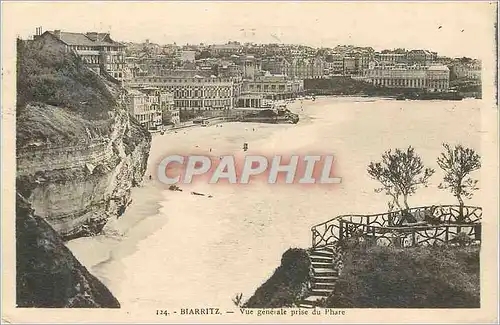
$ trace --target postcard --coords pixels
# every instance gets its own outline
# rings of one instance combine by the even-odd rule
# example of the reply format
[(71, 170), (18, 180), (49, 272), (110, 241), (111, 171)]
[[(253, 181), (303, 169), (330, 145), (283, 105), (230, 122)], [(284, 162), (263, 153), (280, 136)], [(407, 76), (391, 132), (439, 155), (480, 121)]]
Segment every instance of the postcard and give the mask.
[(497, 2), (486, 2), (186, 1), (129, 2), (125, 1), (33, 2), (2, 2), (2, 323), (421, 323), (498, 323), (498, 183)]

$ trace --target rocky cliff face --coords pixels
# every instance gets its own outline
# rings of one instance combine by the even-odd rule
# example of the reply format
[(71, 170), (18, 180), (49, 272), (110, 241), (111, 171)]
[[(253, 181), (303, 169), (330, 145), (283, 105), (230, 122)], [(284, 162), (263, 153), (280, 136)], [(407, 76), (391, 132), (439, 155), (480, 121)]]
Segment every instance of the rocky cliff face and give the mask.
[[(97, 233), (110, 217), (120, 216), (130, 202), (130, 189), (141, 181), (145, 171), (150, 145), (150, 135), (122, 109), (113, 112), (110, 121), (110, 134), (90, 139), (87, 143), (71, 145), (54, 145), (28, 146), (17, 149), (17, 178), (18, 190), (25, 196), (32, 206), (36, 214), (42, 217), (65, 239)], [(45, 106), (42, 113), (53, 121), (60, 108)], [(19, 122), (21, 127), (30, 122), (29, 118)], [(27, 106), (32, 113), (40, 108)]]
[(25, 199), (18, 195), (16, 205), (16, 231), (18, 235), (16, 248), (17, 252), (16, 264), (17, 272), (17, 307), (36, 307), (45, 308), (52, 307), (111, 308), (119, 308), (120, 304), (107, 288), (96, 278), (88, 272), (86, 268), (80, 264), (65, 245), (60, 237), (44, 219), (35, 215)]
[(37, 215), (43, 218), (65, 239), (94, 234), (100, 231), (110, 217), (120, 216), (130, 202), (130, 189), (141, 181), (145, 171), (152, 137), (128, 113), (119, 100), (120, 89), (89, 70), (77, 57), (58, 48), (35, 43), (27, 44), (19, 45), (18, 76), (17, 142), (17, 189), (31, 205)]
[(123, 91), (119, 86), (104, 79), (92, 71), (74, 54), (58, 43), (28, 42), (18, 41), (16, 129), (16, 145), (17, 165), (16, 190), (18, 194), (16, 218), (17, 270), (17, 304), (23, 307), (99, 307), (106, 308), (119, 307), (119, 303), (104, 285), (93, 276), (80, 264), (62, 242), (67, 239), (96, 234), (100, 231), (110, 217), (121, 216), (130, 202), (131, 187), (140, 183), (145, 172), (152, 137), (127, 111), (122, 101)]

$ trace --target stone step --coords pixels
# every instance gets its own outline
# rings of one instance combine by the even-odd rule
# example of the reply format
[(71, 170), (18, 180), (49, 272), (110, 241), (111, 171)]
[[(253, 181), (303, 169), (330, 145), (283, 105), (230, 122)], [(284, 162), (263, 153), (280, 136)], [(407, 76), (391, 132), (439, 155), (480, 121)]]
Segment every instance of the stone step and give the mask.
[(320, 269), (325, 269), (334, 270), (334, 264), (332, 263), (320, 263), (314, 262), (313, 261), (312, 266), (315, 270)]
[(335, 283), (318, 283), (316, 282), (312, 284), (312, 288), (315, 289), (329, 289), (333, 290), (335, 286)]
[(339, 271), (326, 269), (319, 270), (314, 269), (313, 272), (314, 278), (329, 276), (332, 277), (338, 277), (339, 273), (337, 272)]
[(313, 289), (310, 293), (311, 296), (316, 296), (323, 297), (330, 296), (333, 291), (334, 290), (326, 289)]
[(311, 258), (310, 258), (313, 263), (315, 262), (324, 263), (332, 263), (334, 259), (332, 258), (319, 257), (315, 257), (311, 256)]
[(310, 300), (303, 300), (299, 303), (299, 307), (304, 308), (314, 308), (315, 306), (315, 302)]
[(299, 308), (310, 309), (314, 309), (315, 307), (316, 306), (312, 305), (299, 304)]
[(322, 251), (331, 252), (335, 252), (336, 250), (336, 248), (328, 246), (323, 247), (317, 248), (316, 248), (311, 251), (315, 252)]
[(338, 280), (338, 276), (314, 276), (313, 280), (311, 280), (315, 283), (334, 283)]
[(310, 254), (311, 259), (312, 258), (316, 257), (321, 258), (325, 258), (323, 257), (331, 258), (335, 255), (334, 254), (330, 252), (315, 251)]

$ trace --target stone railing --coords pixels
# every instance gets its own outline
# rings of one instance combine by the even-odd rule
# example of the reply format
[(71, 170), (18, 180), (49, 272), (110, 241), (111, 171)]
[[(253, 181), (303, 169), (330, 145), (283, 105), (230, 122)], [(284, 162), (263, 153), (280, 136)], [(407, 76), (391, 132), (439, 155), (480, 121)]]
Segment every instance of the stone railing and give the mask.
[(461, 207), (457, 205), (443, 205), (435, 207), (422, 207), (412, 208), (408, 212), (414, 215), (426, 213), (433, 220), (432, 224), (414, 224), (402, 225), (403, 211), (400, 211), (370, 215), (342, 215), (312, 227), (312, 248), (331, 245), (337, 242), (357, 236), (371, 238), (378, 244), (385, 245), (402, 246), (431, 245), (456, 241), (459, 233), (473, 241), (481, 241), (481, 226), (482, 208), (470, 206)]

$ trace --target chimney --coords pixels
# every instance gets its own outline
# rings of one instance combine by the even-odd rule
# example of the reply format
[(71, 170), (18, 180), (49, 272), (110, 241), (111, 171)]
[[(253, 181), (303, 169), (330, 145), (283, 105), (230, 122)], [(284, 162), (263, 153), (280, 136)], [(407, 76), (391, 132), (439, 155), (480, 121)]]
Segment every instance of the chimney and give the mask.
[(60, 39), (61, 37), (61, 30), (54, 30), (53, 34), (58, 38)]

